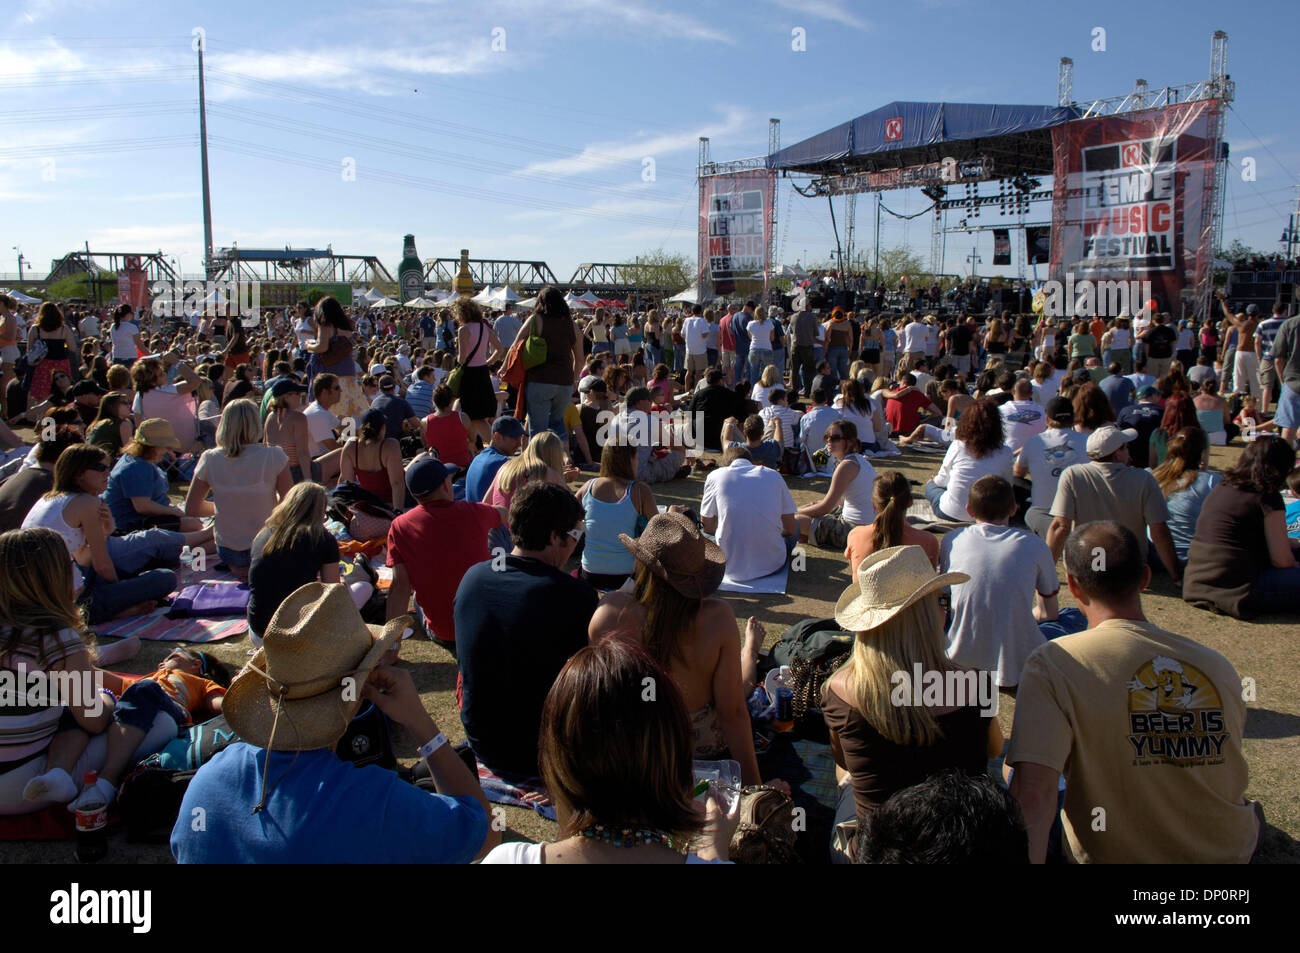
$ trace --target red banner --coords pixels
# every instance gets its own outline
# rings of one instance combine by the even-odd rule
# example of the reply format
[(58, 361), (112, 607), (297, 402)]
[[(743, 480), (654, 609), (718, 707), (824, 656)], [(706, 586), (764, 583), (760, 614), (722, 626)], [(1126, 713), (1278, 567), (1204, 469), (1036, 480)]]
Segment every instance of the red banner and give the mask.
[(1175, 311), (1181, 295), (1208, 280), (1212, 250), (1209, 246), (1216, 143), (1213, 139), (1219, 103), (1213, 100), (1171, 106), (1119, 116), (1075, 121), (1053, 128), (1054, 166), (1053, 225), (1051, 239), (1051, 276), (1062, 282), (1070, 272), (1077, 279), (1148, 280), (1162, 310)]
[(137, 312), (147, 310), (149, 305), (149, 295), (145, 273), (139, 256), (126, 256), (124, 260), (124, 269), (118, 272), (118, 303), (129, 303)]
[(737, 279), (765, 278), (772, 240), (771, 212), (775, 198), (775, 174), (764, 169), (700, 178), (699, 183), (700, 193), (699, 216), (699, 269), (702, 292), (711, 284), (714, 293), (724, 295), (733, 292)]

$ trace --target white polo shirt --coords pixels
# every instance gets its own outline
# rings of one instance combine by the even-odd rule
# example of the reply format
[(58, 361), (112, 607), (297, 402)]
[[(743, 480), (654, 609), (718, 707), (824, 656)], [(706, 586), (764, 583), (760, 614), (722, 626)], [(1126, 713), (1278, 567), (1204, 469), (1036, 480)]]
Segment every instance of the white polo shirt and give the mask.
[(706, 478), (700, 512), (702, 517), (718, 517), (717, 542), (726, 557), (728, 578), (739, 581), (759, 578), (777, 571), (788, 557), (782, 534), (782, 515), (796, 513), (797, 509), (784, 479), (775, 471), (740, 458), (727, 467), (714, 470)]
[(686, 354), (691, 355), (703, 355), (707, 353), (707, 343), (708, 323), (706, 319), (700, 316), (692, 316), (684, 321), (682, 332), (685, 340)]

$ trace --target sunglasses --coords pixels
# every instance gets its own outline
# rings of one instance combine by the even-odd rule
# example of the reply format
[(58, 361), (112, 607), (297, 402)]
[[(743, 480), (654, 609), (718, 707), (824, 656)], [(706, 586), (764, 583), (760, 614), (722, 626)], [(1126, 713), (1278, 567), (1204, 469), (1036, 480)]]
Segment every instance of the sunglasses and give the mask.
[(836, 434), (825, 434), (825, 443), (832, 443), (837, 442), (843, 439), (842, 435)]
[(585, 533), (585, 526), (568, 530), (566, 534), (574, 540), (575, 544), (581, 541)]

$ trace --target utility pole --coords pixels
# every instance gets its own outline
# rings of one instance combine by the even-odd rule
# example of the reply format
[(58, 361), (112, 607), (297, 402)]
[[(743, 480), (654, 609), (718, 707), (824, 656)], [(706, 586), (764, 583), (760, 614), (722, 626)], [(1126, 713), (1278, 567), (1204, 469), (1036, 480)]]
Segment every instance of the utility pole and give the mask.
[(23, 284), (23, 267), (24, 257), (19, 246), (12, 246), (13, 250), (18, 252), (17, 262), (18, 264), (18, 278), (19, 284)]
[(196, 43), (198, 58), (198, 80), (202, 192), (204, 235), (204, 265), (205, 277), (209, 279), (213, 277), (213, 246), (209, 178), (203, 62), (203, 56), (206, 40), (204, 36), (199, 36)]
[(881, 204), (882, 199), (880, 191), (875, 193), (877, 207), (876, 211), (875, 234), (875, 285), (878, 287), (880, 283), (880, 238)]

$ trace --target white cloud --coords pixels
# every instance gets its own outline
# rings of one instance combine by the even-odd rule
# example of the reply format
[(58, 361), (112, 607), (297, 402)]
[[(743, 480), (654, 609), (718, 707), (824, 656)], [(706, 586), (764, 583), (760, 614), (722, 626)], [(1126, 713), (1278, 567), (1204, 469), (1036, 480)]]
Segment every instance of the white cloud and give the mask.
[(871, 30), (871, 24), (848, 9), (838, 0), (771, 0), (778, 6), (817, 19), (826, 20), (859, 30)]
[(7, 44), (0, 47), (0, 81), (11, 81), (17, 79), (33, 79), (54, 73), (86, 69), (88, 64), (81, 56), (58, 43), (53, 38), (16, 47)]
[(730, 108), (720, 123), (689, 130), (661, 134), (648, 138), (631, 141), (625, 139), (589, 144), (576, 156), (550, 160), (531, 164), (521, 171), (568, 175), (575, 175), (626, 163), (640, 164), (645, 157), (652, 157), (658, 162), (661, 156), (684, 150), (697, 148), (699, 138), (703, 136), (713, 138), (738, 132), (747, 121), (748, 111), (738, 108)]

